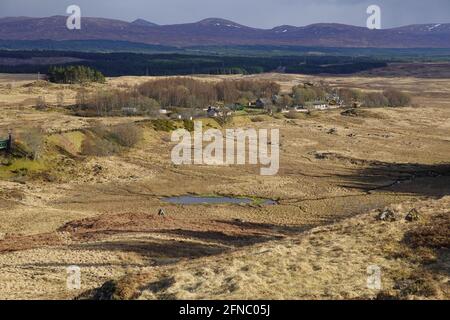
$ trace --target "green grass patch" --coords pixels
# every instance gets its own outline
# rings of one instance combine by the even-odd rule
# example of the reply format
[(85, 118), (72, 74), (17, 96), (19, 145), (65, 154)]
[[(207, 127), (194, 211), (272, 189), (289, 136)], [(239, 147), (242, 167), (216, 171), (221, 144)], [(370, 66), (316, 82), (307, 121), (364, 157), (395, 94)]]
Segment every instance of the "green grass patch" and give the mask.
[(153, 127), (156, 131), (160, 131), (169, 132), (173, 131), (177, 129), (177, 127), (174, 121), (170, 120), (162, 119), (157, 119), (155, 120), (151, 120), (151, 123)]
[(190, 120), (183, 120), (184, 129), (185, 129), (190, 132), (193, 132), (194, 130), (194, 121)]
[(9, 165), (0, 165), (0, 178), (5, 179), (11, 178), (17, 176), (29, 176), (27, 175), (43, 172), (48, 170), (49, 168), (48, 164), (44, 161), (35, 161), (28, 159), (12, 159)]
[(52, 144), (57, 146), (63, 149), (73, 155), (81, 153), (83, 140), (85, 139), (85, 134), (80, 131), (75, 131), (59, 134), (54, 134), (50, 136), (47, 141)]

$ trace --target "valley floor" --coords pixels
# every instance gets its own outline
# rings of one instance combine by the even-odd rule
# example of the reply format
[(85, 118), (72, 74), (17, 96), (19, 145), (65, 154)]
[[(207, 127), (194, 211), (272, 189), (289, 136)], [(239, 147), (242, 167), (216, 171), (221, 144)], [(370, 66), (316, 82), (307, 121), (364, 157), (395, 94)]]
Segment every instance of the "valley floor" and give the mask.
[[(75, 97), (74, 91), (68, 86), (35, 87), (30, 79), (18, 78), (12, 89), (4, 87), (11, 81), (11, 76), (0, 79), (0, 101), (3, 107), (0, 117), (0, 135), (12, 126), (19, 132), (40, 124), (49, 135), (49, 157), (42, 165), (49, 170), (51, 178), (43, 175), (29, 180), (0, 169), (0, 299), (72, 299), (77, 297), (135, 299), (317, 299), (426, 298), (449, 299), (449, 295), (450, 121), (450, 80), (405, 78), (319, 77), (267, 74), (252, 77), (276, 80), (286, 89), (299, 82), (323, 80), (335, 86), (377, 90), (390, 86), (411, 92), (415, 106), (406, 108), (369, 109), (354, 117), (340, 115), (342, 110), (330, 110), (292, 120), (265, 116), (263, 121), (252, 122), (250, 116), (236, 117), (230, 127), (280, 128), (281, 150), (279, 175), (262, 177), (256, 166), (174, 166), (170, 160), (170, 134), (156, 130), (145, 122), (140, 122), (145, 137), (138, 145), (124, 153), (106, 157), (84, 157), (79, 154), (80, 129), (102, 122), (106, 124), (143, 120), (139, 118), (121, 118), (87, 119), (73, 116), (57, 108), (47, 111), (33, 109), (29, 99), (44, 95), (50, 103), (58, 91), (64, 91), (68, 103)], [(278, 205), (174, 205), (162, 201), (162, 197), (187, 194), (243, 196), (278, 200)], [(74, 265), (81, 267), (81, 290), (67, 290), (67, 267)], [(375, 265), (381, 269), (382, 289), (367, 288), (367, 268)], [(107, 86), (115, 87), (144, 81), (145, 77), (123, 77), (108, 80)], [(376, 216), (388, 207), (395, 215), (396, 221), (379, 221)], [(421, 218), (409, 223), (404, 217), (415, 208)], [(224, 77), (198, 76), (210, 82)], [(164, 217), (157, 215), (161, 207), (167, 212)], [(64, 143), (65, 153), (55, 151)]]

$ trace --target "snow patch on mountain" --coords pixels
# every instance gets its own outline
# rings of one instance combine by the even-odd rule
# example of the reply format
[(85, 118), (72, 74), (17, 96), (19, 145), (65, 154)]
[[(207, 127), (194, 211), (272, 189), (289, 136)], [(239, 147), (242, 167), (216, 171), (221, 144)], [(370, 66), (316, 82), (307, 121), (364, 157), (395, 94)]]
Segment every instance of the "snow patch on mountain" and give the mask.
[(428, 30), (431, 31), (435, 29), (440, 27), (442, 24), (436, 24), (434, 25), (429, 27)]

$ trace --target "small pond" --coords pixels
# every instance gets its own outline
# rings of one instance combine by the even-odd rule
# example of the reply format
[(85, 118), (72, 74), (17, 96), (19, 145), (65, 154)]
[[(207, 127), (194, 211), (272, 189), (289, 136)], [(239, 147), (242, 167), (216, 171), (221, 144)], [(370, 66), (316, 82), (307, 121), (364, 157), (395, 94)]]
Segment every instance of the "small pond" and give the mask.
[(184, 204), (188, 205), (199, 204), (249, 204), (272, 205), (276, 205), (277, 203), (276, 201), (268, 199), (257, 199), (236, 197), (214, 196), (206, 197), (208, 196), (201, 196), (183, 195), (185, 196), (168, 197), (162, 198), (162, 201), (174, 204)]

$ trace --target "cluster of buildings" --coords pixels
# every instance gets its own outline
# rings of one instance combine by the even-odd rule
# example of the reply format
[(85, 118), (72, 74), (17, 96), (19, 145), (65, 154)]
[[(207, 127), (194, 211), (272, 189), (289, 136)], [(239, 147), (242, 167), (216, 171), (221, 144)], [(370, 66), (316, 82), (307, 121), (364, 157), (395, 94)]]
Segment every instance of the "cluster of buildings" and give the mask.
[[(280, 111), (283, 113), (296, 112), (304, 112), (306, 113), (312, 110), (324, 110), (337, 109), (343, 107), (343, 102), (337, 94), (329, 94), (325, 100), (309, 101), (304, 104), (304, 105), (282, 106)], [(262, 110), (271, 108), (275, 105), (279, 106), (280, 104), (278, 102), (281, 97), (275, 95), (272, 99), (266, 98), (260, 98), (250, 103), (246, 106), (242, 106), (237, 104), (229, 107), (227, 112), (230, 114), (235, 111), (239, 110), (243, 110), (244, 108), (258, 109)], [(216, 117), (221, 116), (222, 109), (214, 106), (210, 106), (204, 110), (208, 117)]]
[[(281, 113), (287, 113), (292, 111), (299, 112), (308, 112), (311, 110), (325, 110), (341, 108), (343, 106), (343, 102), (337, 94), (330, 94), (323, 100), (309, 101), (302, 105), (285, 106), (281, 108)], [(278, 100), (281, 98), (278, 96), (274, 96), (272, 100), (270, 99), (258, 99), (253, 105), (249, 106), (263, 109), (269, 106), (274, 104), (279, 105)]]
[[(279, 101), (283, 101), (283, 96), (277, 95), (272, 96), (272, 98), (259, 98), (248, 103), (248, 105), (242, 105), (238, 103), (228, 105), (224, 108), (210, 105), (199, 112), (213, 119), (214, 118), (223, 116), (225, 111), (229, 116), (234, 112), (247, 108), (265, 110), (272, 110), (276, 106), (281, 113), (298, 112), (302, 112), (306, 113), (312, 110), (324, 110), (337, 109), (342, 107), (344, 103), (337, 93), (330, 93), (322, 100), (308, 101), (301, 105), (296, 104), (283, 106)], [(166, 115), (175, 115), (171, 112), (163, 109), (159, 113)], [(185, 118), (180, 115), (176, 118)], [(198, 113), (197, 116), (201, 116)]]

